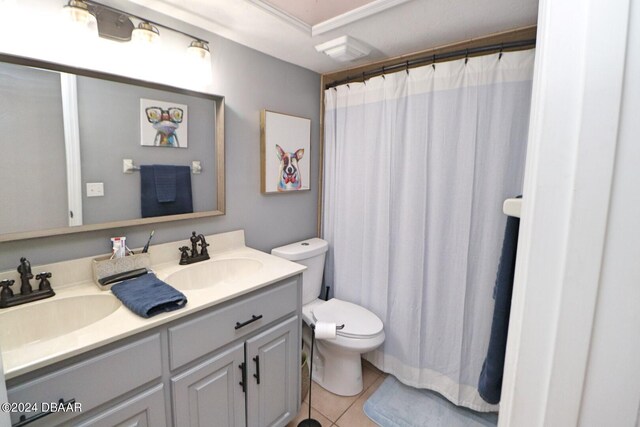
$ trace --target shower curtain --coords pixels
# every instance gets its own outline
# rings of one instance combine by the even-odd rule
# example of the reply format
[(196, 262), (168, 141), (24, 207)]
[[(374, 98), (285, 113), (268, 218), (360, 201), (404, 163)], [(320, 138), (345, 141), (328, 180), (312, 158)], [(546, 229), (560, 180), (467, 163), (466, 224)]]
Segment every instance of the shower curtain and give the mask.
[(377, 314), (383, 321), (387, 339), (380, 348), (366, 356), (374, 365), (408, 385), (437, 391), (456, 404), (480, 411), (497, 410), (479, 397), (477, 386), (489, 339), (494, 301), (492, 297), (506, 217), (502, 213), (502, 200), (521, 193), (529, 116), (534, 50), (476, 57), (421, 67), (325, 90), (325, 141), (323, 215), (323, 237), (331, 243), (324, 277), (337, 298), (360, 304)]

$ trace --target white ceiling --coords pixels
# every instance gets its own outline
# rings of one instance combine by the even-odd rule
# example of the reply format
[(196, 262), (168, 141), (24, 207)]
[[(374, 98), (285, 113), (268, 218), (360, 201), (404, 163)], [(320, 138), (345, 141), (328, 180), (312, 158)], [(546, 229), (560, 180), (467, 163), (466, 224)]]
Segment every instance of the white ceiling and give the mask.
[[(330, 0), (129, 0), (134, 3), (173, 17), (283, 60), (320, 73), (331, 72), (383, 59), (512, 29), (536, 24), (538, 0)], [(369, 56), (349, 63), (339, 63), (316, 51), (314, 46), (346, 34), (363, 42), (373, 48)]]

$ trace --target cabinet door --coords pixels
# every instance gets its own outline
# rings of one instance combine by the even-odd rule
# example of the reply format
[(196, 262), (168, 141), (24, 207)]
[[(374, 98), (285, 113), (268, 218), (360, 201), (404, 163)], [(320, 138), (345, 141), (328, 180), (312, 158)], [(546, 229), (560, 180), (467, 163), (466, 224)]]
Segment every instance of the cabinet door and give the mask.
[(295, 316), (283, 322), (248, 340), (246, 344), (247, 382), (247, 426), (252, 427), (280, 426), (297, 414), (299, 403), (300, 346), (298, 317)]
[(78, 427), (158, 427), (166, 426), (166, 415), (164, 401), (163, 385), (159, 384), (151, 389), (102, 412), (98, 415), (77, 424)]
[(174, 418), (174, 424), (181, 427), (210, 426), (245, 426), (245, 396), (242, 385), (242, 373), (241, 366), (244, 360), (244, 345), (240, 343), (230, 349), (220, 352), (210, 359), (196, 366), (177, 376), (172, 378)]

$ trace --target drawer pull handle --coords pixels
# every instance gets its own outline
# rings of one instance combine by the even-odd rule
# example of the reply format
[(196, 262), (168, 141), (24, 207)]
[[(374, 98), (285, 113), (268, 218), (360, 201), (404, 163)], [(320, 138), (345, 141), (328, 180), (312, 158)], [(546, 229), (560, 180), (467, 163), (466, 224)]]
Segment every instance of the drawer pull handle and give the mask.
[(256, 373), (252, 375), (256, 378), (258, 386), (260, 383), (260, 370), (259, 355), (256, 355), (253, 359), (254, 363), (255, 361), (256, 369)]
[(246, 392), (246, 366), (244, 362), (238, 366), (241, 371), (241, 380), (238, 384), (242, 387), (242, 391), (245, 392)]
[(264, 316), (260, 315), (257, 316), (253, 314), (251, 319), (241, 323), (242, 322), (236, 322), (235, 328), (236, 330), (248, 325), (262, 318)]
[[(36, 421), (55, 412), (51, 411), (52, 410), (46, 412), (42, 412), (28, 418), (24, 415), (21, 415), (18, 423), (12, 425), (12, 427), (21, 427)], [(63, 406), (72, 405), (76, 402), (75, 398), (65, 401), (61, 398), (58, 402), (58, 404)]]

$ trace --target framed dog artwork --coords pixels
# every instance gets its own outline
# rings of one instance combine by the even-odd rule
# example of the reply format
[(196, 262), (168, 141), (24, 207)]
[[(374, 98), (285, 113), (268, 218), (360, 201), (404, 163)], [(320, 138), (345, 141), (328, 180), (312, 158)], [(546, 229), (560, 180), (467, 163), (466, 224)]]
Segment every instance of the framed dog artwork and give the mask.
[(264, 110), (261, 110), (261, 192), (267, 194), (287, 193), (310, 190), (310, 130), (311, 120), (306, 118)]

